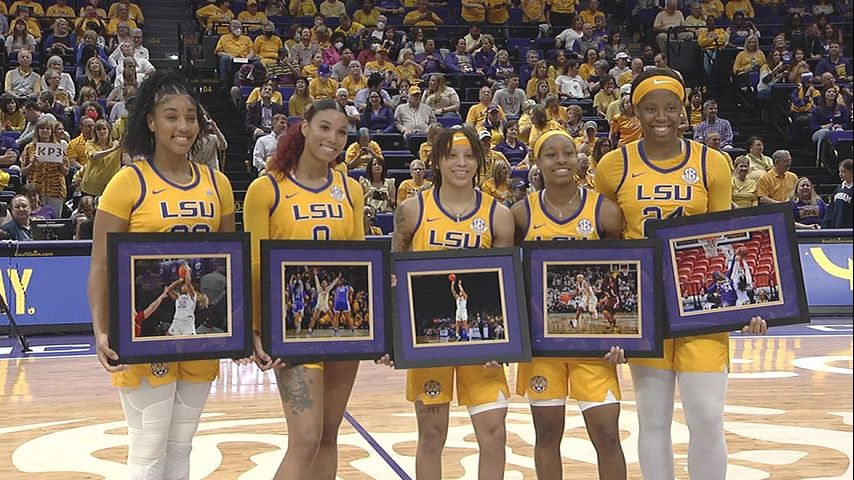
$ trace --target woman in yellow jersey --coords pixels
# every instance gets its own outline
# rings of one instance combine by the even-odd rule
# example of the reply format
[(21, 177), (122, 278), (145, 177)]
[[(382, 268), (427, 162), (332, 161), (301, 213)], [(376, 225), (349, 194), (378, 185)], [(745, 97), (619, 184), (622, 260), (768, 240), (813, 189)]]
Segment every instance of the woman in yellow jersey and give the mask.
[[(347, 142), (348, 119), (333, 99), (315, 101), (307, 110), (300, 125), (288, 129), (288, 133), (279, 138), (276, 154), (267, 164), (267, 174), (253, 181), (246, 194), (244, 214), (245, 230), (252, 235), (253, 275), (253, 298), (257, 306), (260, 301), (260, 241), (267, 239), (300, 240), (364, 240), (363, 203), (360, 184), (339, 171), (330, 170)], [(358, 368), (358, 361), (332, 361), (319, 364), (290, 365), (284, 366), (264, 353), (258, 333), (260, 326), (260, 311), (255, 309), (255, 343), (256, 361), (263, 371), (274, 367), (287, 424), (290, 441), (284, 458), (276, 474), (275, 479), (335, 479), (337, 467), (337, 435)], [(337, 212), (330, 214), (309, 214), (305, 212)]]
[[(485, 153), (474, 129), (467, 126), (442, 130), (431, 153), (434, 187), (402, 202), (395, 214), (395, 226), (392, 247), (395, 252), (439, 250), (460, 247), (444, 240), (450, 236), (457, 237), (463, 232), (468, 240), (463, 248), (509, 247), (513, 245), (513, 221), (511, 212), (491, 197), (475, 189), (484, 166)], [(505, 421), (509, 392), (503, 368), (494, 361), (486, 365), (412, 369), (407, 371), (407, 400), (414, 402), (418, 428), (418, 440), (416, 454), (416, 475), (418, 479), (435, 480), (442, 478), (442, 454), (449, 422), (449, 409), (453, 396), (455, 376), (459, 404), (468, 406), (480, 452), (478, 478), (485, 479), (503, 478), (505, 463)]]
[[(130, 112), (124, 146), (131, 155), (145, 158), (120, 171), (111, 179), (99, 201), (94, 230), (88, 289), (98, 361), (112, 376), (113, 384), (118, 387), (128, 427), (128, 457), (129, 479), (189, 478), (189, 459), (192, 441), (212, 381), (219, 373), (219, 362), (215, 360), (113, 366), (108, 362), (119, 358), (109, 345), (109, 326), (108, 275), (106, 263), (106, 237), (108, 232), (234, 232), (234, 201), (230, 183), (223, 174), (188, 160), (188, 154), (196, 145), (200, 129), (201, 107), (184, 79), (173, 74), (156, 71), (141, 84), (135, 108)], [(163, 214), (181, 209), (190, 203), (198, 206), (193, 211), (214, 213), (193, 217)]]
[[(584, 418), (591, 441), (596, 449), (600, 478), (626, 479), (626, 462), (621, 448), (618, 422), (621, 396), (615, 363), (624, 363), (624, 352), (618, 347), (614, 347), (602, 358), (535, 358), (529, 363), (518, 365), (516, 393), (528, 396), (536, 433), (534, 455), (537, 478), (562, 479), (562, 460), (559, 447), (564, 433), (565, 399), (567, 395), (576, 400)], [(590, 190), (580, 188), (575, 177), (578, 160), (574, 142), (569, 134), (560, 129), (544, 133), (535, 144), (532, 152), (545, 184), (545, 189), (531, 193), (525, 200), (515, 204), (511, 209), (515, 219), (517, 241), (572, 239), (584, 240), (619, 239), (622, 235), (622, 213), (613, 201)]]
[[(683, 119), (684, 87), (677, 75), (670, 69), (654, 68), (643, 72), (632, 82), (631, 98), (643, 129), (643, 140), (624, 146), (605, 155), (596, 169), (596, 187), (599, 192), (618, 203), (625, 217), (624, 236), (629, 239), (645, 238), (644, 222), (731, 209), (731, 180), (728, 165), (721, 154), (698, 143), (678, 138), (678, 131)], [(664, 358), (629, 361), (636, 393), (640, 432), (638, 443), (641, 468), (644, 478), (674, 480), (674, 464), (670, 435), (676, 382), (679, 382), (681, 399), (689, 430), (688, 469), (690, 478), (721, 479), (726, 477), (727, 455), (723, 429), (723, 416), (729, 360), (729, 337), (725, 333), (664, 340)], [(752, 317), (743, 332), (761, 334), (768, 330), (762, 317)]]

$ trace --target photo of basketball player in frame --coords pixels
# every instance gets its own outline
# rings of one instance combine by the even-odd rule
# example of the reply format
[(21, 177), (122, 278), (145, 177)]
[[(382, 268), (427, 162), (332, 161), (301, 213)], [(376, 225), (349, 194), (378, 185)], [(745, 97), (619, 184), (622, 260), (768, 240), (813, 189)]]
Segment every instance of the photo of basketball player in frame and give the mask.
[(483, 364), (490, 361), (507, 362), (526, 361), (531, 358), (520, 255), (518, 249), (487, 249), (483, 250), (448, 250), (436, 252), (416, 252), (392, 254), (392, 269), (398, 282), (393, 292), (394, 359), (396, 368), (407, 368)]
[(390, 351), (390, 303), (384, 299), (390, 290), (389, 257), (390, 243), (386, 240), (356, 241), (298, 241), (266, 240), (261, 242), (261, 335), (265, 350), (275, 358), (280, 358), (287, 363), (309, 363), (330, 360), (373, 360)]
[(108, 266), (111, 276), (110, 293), (111, 313), (110, 344), (120, 357), (117, 363), (128, 364), (223, 358), (245, 358), (251, 354), (251, 312), (249, 246), (248, 235), (241, 233), (207, 233), (185, 234), (157, 233), (110, 233), (108, 237)]
[(532, 351), (534, 356), (597, 357), (603, 355), (613, 346), (621, 346), (628, 357), (657, 357), (661, 355), (663, 342), (663, 314), (659, 279), (660, 251), (656, 242), (649, 240), (603, 240), (599, 241), (574, 241), (526, 242), (522, 243), (530, 313)]
[(767, 321), (769, 327), (809, 322), (809, 316), (791, 206), (787, 203), (770, 205), (650, 222), (647, 227), (651, 237), (656, 238), (662, 249), (663, 278), (667, 313), (666, 338), (739, 330), (750, 317), (760, 315)]

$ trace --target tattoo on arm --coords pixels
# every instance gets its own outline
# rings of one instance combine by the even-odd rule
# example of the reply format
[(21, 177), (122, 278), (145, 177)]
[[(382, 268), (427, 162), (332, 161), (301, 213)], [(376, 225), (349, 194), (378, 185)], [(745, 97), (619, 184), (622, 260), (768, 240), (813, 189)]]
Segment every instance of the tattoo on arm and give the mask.
[(301, 365), (287, 366), (277, 375), (277, 382), (281, 398), (284, 404), (293, 411), (297, 415), (301, 414), (304, 410), (313, 408), (315, 402), (311, 397), (311, 388), (312, 382), (308, 377), (307, 372), (307, 368)]
[(412, 240), (414, 233), (409, 230), (405, 216), (406, 216), (403, 205), (400, 205), (396, 210), (394, 216), (395, 227), (392, 239), (392, 252), (402, 252), (410, 250)]

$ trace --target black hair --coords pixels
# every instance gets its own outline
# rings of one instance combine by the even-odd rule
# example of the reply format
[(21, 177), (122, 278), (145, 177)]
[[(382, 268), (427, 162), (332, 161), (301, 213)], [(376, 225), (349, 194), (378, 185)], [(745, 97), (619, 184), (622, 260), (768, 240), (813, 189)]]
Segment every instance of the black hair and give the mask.
[[(148, 76), (139, 87), (136, 104), (129, 111), (124, 142), (124, 147), (131, 156), (142, 156), (150, 158), (154, 155), (154, 136), (148, 125), (148, 115), (153, 114), (157, 105), (163, 101), (166, 96), (173, 95), (186, 95), (193, 104), (198, 114), (199, 130), (203, 128), (201, 117), (202, 109), (197, 96), (185, 79), (177, 74), (158, 70)], [(190, 151), (194, 152), (198, 149), (198, 134)]]
[(432, 180), (436, 188), (440, 188), (442, 181), (440, 167), (442, 158), (450, 156), (453, 145), (453, 137), (458, 132), (463, 133), (467, 138), (471, 146), (472, 152), (477, 160), (477, 168), (473, 180), (473, 186), (478, 185), (485, 165), (485, 151), (481, 142), (478, 137), (477, 131), (470, 125), (463, 125), (449, 128), (443, 129), (436, 140), (429, 156), (429, 162), (431, 166)]

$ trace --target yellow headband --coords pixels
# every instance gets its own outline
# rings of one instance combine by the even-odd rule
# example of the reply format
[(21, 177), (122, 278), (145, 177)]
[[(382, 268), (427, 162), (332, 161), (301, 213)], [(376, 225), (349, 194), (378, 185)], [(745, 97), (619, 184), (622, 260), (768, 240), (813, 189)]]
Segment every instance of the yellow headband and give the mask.
[(632, 105), (638, 105), (645, 95), (653, 91), (660, 90), (666, 90), (672, 92), (678, 96), (681, 102), (685, 100), (685, 90), (680, 81), (672, 77), (664, 75), (656, 75), (647, 78), (640, 82), (632, 91)]
[[(544, 143), (550, 138), (554, 136), (562, 136), (567, 138), (573, 140), (571, 135), (566, 131), (561, 129), (562, 130), (551, 130), (546, 132), (539, 137), (537, 139), (534, 144), (533, 151), (535, 160), (537, 159)], [(573, 143), (574, 146), (574, 140)]]
[(455, 132), (452, 138), (452, 146), (458, 146), (471, 147), (471, 143), (468, 137), (462, 132)]

